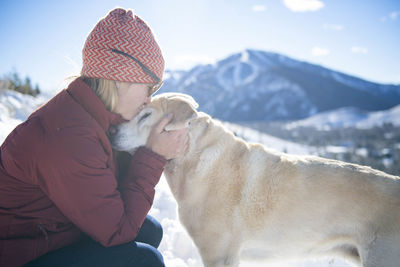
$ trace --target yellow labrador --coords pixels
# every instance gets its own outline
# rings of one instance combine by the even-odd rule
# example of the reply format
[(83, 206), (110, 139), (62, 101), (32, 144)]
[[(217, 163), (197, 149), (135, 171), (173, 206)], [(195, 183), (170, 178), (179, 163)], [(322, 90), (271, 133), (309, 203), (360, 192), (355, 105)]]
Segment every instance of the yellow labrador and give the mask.
[(138, 146), (145, 145), (150, 129), (167, 113), (172, 112), (175, 118), (165, 130), (171, 130), (189, 126), (190, 145), (184, 157), (168, 161), (164, 172), (173, 194), (177, 201), (180, 220), (187, 230), (200, 252), (204, 265), (209, 267), (224, 266), (238, 266), (240, 257), (275, 260), (297, 258), (341, 257), (357, 266), (372, 267), (400, 267), (400, 178), (367, 167), (316, 157), (295, 156), (273, 151), (259, 144), (250, 144), (236, 137), (219, 123), (207, 115), (196, 111), (197, 104), (190, 96), (181, 94), (164, 94), (157, 97), (131, 121), (120, 126), (113, 142), (115, 148), (133, 153)]

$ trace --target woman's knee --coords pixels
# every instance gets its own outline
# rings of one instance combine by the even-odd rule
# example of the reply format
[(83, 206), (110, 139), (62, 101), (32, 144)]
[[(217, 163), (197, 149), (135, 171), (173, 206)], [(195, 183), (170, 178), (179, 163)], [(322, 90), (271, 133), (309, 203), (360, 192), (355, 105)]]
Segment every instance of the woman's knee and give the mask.
[(145, 243), (150, 245), (156, 248), (158, 248), (163, 236), (163, 230), (161, 225), (157, 220), (152, 217), (148, 215), (145, 220), (143, 224), (135, 241)]
[(161, 267), (165, 267), (165, 266), (162, 254), (154, 247), (148, 244), (140, 243), (136, 243), (137, 248), (138, 248), (137, 252), (140, 256), (139, 260), (137, 256), (132, 259), (132, 263), (130, 266), (135, 266)]
[(163, 229), (160, 223), (155, 219), (151, 217), (152, 219), (152, 225), (153, 231), (154, 231), (152, 236), (153, 236), (152, 240), (150, 244), (151, 245), (156, 248), (158, 248), (162, 240), (163, 236)]

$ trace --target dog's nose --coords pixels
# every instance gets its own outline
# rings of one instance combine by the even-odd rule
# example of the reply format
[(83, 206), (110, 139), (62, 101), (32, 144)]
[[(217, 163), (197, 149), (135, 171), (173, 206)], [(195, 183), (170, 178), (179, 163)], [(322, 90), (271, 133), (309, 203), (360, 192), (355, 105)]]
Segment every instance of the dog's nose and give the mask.
[(113, 142), (118, 131), (117, 127), (113, 126), (110, 126), (107, 132), (107, 135), (110, 141)]
[(118, 130), (117, 127), (113, 126), (110, 126), (110, 127), (107, 132), (108, 133), (106, 133), (110, 142), (112, 147), (115, 147), (116, 138)]
[(117, 128), (114, 126), (110, 126), (110, 128), (108, 130), (108, 134), (111, 136), (115, 135), (117, 132)]

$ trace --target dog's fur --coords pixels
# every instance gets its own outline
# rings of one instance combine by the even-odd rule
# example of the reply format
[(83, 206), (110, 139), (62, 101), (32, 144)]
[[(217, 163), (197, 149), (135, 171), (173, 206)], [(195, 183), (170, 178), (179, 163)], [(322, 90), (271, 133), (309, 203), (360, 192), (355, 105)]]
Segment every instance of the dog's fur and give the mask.
[(183, 157), (168, 161), (165, 168), (165, 175), (173, 194), (177, 201), (180, 219), (198, 248), (205, 266), (238, 266), (240, 256), (256, 259), (284, 259), (328, 257), (342, 257), (356, 266), (373, 267), (400, 267), (400, 178), (367, 167), (316, 157), (295, 156), (273, 151), (259, 144), (249, 144), (236, 137), (208, 115), (196, 111), (197, 105), (190, 96), (179, 94), (165, 94), (154, 98), (148, 106), (130, 122), (121, 125), (113, 141), (114, 146), (118, 149), (133, 152), (137, 147), (145, 144), (151, 128), (167, 113), (173, 112), (175, 118), (166, 130), (189, 127), (189, 149)]

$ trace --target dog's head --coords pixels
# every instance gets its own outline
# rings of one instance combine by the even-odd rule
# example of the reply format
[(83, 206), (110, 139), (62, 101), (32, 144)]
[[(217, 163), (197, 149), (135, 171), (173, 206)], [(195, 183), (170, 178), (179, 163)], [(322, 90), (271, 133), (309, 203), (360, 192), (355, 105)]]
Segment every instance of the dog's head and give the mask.
[(198, 105), (192, 97), (186, 94), (174, 93), (166, 93), (155, 96), (152, 100), (144, 109), (129, 122), (121, 124), (116, 129), (116, 133), (111, 138), (112, 146), (117, 150), (130, 152), (132, 154), (138, 147), (146, 144), (149, 135), (152, 129), (166, 114), (171, 113), (173, 114), (173, 118), (169, 124), (167, 124), (164, 130), (169, 131), (181, 129), (189, 127), (191, 121), (197, 117), (197, 113), (196, 109)]

